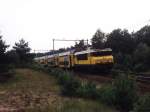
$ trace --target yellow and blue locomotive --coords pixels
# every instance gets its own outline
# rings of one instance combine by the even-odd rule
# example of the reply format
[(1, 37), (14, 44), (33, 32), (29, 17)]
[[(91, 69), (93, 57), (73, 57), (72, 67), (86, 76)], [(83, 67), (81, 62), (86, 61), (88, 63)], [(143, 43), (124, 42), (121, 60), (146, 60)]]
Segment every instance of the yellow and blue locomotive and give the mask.
[(73, 50), (61, 53), (57, 53), (52, 55), (48, 55), (40, 57), (36, 57), (35, 60), (37, 62), (41, 64), (45, 64), (52, 67), (69, 68), (75, 68), (82, 67), (87, 68), (85, 67), (96, 68), (111, 68), (114, 62), (113, 58), (112, 51), (110, 48), (106, 48), (104, 49), (89, 49), (77, 52), (76, 52)]

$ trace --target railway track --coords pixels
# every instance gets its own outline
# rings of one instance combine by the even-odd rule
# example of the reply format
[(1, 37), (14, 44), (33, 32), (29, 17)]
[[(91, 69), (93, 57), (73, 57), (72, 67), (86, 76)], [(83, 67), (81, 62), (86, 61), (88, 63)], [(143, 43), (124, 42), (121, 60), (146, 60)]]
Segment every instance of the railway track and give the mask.
[[(94, 74), (90, 73), (83, 72), (85, 73), (81, 72), (74, 72), (76, 75), (82, 78), (85, 78), (91, 80), (99, 81), (103, 81), (104, 78), (104, 81), (108, 80), (108, 82), (112, 81), (113, 79), (113, 75), (110, 73), (98, 73)], [(128, 73), (131, 74), (131, 78), (135, 78), (137, 82), (145, 83), (150, 84), (150, 74), (139, 73), (135, 73), (131, 72), (133, 73)], [(118, 72), (121, 73), (126, 73), (124, 72)]]
[[(103, 74), (105, 73), (95, 74), (87, 73), (75, 72), (76, 75), (81, 79), (91, 81), (98, 83), (112, 83), (112, 82), (114, 78), (113, 79), (112, 74)], [(150, 92), (150, 74), (138, 73), (137, 73), (133, 75), (134, 76), (130, 78), (135, 78), (136, 81), (139, 88), (139, 91), (142, 93)]]
[(150, 84), (150, 76), (145, 77), (147, 76), (142, 76), (140, 75), (136, 77), (136, 80), (139, 82), (143, 83)]
[(140, 73), (130, 72), (116, 71), (114, 72), (121, 73), (130, 74), (132, 78), (135, 78), (137, 82), (145, 83), (150, 84), (150, 74), (148, 73)]
[(78, 77), (82, 79), (87, 79), (85, 80), (93, 81), (99, 83), (111, 83), (113, 79), (109, 76), (105, 77), (107, 76), (95, 75), (91, 74), (93, 75), (90, 74), (85, 74), (87, 75), (81, 74), (77, 74)]

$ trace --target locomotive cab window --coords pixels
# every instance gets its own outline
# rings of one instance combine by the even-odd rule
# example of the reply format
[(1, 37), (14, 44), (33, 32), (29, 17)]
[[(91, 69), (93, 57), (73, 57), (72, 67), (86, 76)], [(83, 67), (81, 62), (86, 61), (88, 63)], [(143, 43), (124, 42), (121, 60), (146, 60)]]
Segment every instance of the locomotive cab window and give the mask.
[(77, 58), (77, 60), (87, 60), (88, 58), (87, 54), (80, 54), (76, 56)]
[(95, 52), (91, 53), (91, 56), (105, 56), (112, 55), (112, 51), (103, 51), (101, 52)]

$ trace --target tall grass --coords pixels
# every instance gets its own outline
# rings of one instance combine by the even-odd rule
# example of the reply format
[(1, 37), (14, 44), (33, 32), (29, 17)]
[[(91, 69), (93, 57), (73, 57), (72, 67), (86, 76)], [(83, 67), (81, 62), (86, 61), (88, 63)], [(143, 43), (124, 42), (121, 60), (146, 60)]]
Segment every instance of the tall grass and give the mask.
[(77, 97), (81, 97), (91, 99), (95, 99), (109, 105), (114, 106), (119, 110), (127, 112), (133, 109), (134, 104), (137, 100), (137, 94), (135, 82), (133, 79), (128, 78), (128, 74), (123, 74), (117, 73), (117, 76), (113, 82), (113, 84), (108, 86), (105, 85), (98, 89), (97, 89), (95, 84), (90, 82), (86, 82), (86, 83), (79, 80), (74, 77), (74, 74), (65, 70), (63, 70), (59, 68), (44, 68), (44, 72), (45, 71), (52, 75), (56, 77), (58, 83), (61, 87), (61, 91), (62, 95)]

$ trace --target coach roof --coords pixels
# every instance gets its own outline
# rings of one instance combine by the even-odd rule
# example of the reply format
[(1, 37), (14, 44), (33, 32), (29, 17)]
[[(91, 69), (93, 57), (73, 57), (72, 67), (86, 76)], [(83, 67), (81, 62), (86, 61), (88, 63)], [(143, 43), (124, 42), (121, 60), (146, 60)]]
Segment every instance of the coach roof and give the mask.
[(108, 51), (112, 51), (112, 49), (110, 48), (106, 48), (104, 49), (88, 49), (83, 51), (77, 52), (76, 51), (75, 55), (86, 54), (94, 52), (99, 52)]

